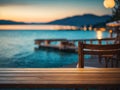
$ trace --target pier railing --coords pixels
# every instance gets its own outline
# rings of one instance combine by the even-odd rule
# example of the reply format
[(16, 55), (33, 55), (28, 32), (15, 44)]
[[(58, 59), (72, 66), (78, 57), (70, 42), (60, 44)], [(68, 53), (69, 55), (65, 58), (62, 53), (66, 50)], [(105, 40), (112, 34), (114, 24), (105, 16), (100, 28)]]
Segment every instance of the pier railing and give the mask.
[[(35, 40), (35, 44), (39, 45), (38, 46), (38, 49), (43, 48), (41, 49), (45, 49), (49, 50), (47, 49), (53, 50), (57, 50), (61, 51), (74, 53), (78, 53), (78, 46), (74, 43), (78, 42), (82, 42), (86, 44), (88, 43), (91, 44), (96, 44), (100, 45), (105, 44), (111, 44), (115, 43), (115, 39), (117, 38), (105, 38), (101, 39), (76, 39), (72, 40), (71, 38), (71, 40), (65, 39), (39, 39)], [(59, 41), (60, 42), (59, 45), (51, 45), (51, 42), (58, 42)], [(99, 62), (101, 63), (102, 58), (101, 55), (98, 55)]]
[(82, 39), (70, 40), (67, 41), (71, 41), (75, 42), (78, 41), (76, 42), (80, 41), (80, 42), (93, 44), (95, 42), (98, 44), (102, 44), (104, 41), (104, 44), (108, 44), (113, 43), (115, 42), (115, 38), (105, 38), (101, 39)]
[(35, 44), (40, 45), (42, 44), (40, 43), (44, 43), (44, 45), (50, 45), (51, 42), (58, 42), (56, 41), (63, 42), (72, 42), (72, 43), (80, 41), (81, 42), (93, 44), (95, 42), (98, 44), (102, 44), (104, 41), (104, 44), (110, 44), (115, 42), (115, 38), (104, 38), (102, 39), (37, 39), (35, 40)]

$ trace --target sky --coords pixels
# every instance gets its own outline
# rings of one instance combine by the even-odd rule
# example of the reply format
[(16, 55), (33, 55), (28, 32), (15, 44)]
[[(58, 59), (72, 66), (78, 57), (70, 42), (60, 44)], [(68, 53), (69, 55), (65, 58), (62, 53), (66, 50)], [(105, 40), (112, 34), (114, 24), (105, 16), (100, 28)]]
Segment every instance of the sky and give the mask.
[(112, 13), (111, 9), (106, 9), (103, 5), (103, 1), (105, 0), (0, 0), (0, 20), (11, 20), (15, 21), (30, 22), (49, 22), (57, 19), (61, 19), (67, 17), (75, 16), (76, 15), (93, 14), (101, 16), (101, 15), (112, 14)]

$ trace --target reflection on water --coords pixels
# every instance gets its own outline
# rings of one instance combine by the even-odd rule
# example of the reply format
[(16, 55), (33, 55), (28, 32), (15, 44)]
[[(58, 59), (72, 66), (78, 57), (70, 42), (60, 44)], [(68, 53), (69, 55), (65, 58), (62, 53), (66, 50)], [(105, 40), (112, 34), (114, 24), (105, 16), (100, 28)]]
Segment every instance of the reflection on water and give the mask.
[(101, 30), (97, 31), (96, 32), (97, 39), (102, 39), (103, 35), (102, 37), (103, 33), (103, 31), (99, 31)]
[(70, 25), (65, 26), (61, 25), (0, 25), (0, 30), (66, 30), (64, 29), (68, 30), (73, 29), (71, 30), (75, 30), (78, 28), (74, 26), (68, 26)]
[(51, 25), (0, 25), (0, 29), (3, 30), (49, 30), (47, 29), (52, 30), (53, 30), (57, 27), (59, 27), (59, 25), (53, 25), (55, 26)]
[[(73, 31), (74, 30), (69, 31), (65, 30), (61, 31), (51, 30), (31, 30), (19, 30), (15, 29), (17, 30), (0, 30), (0, 67), (36, 67), (56, 67), (60, 67), (75, 63), (78, 61), (78, 55), (76, 54), (60, 52), (49, 51), (43, 50), (38, 51), (34, 51), (34, 47), (36, 47), (34, 44), (34, 40), (37, 39), (49, 39), (54, 38), (54, 39), (58, 38), (75, 39), (84, 39), (99, 38), (97, 37), (96, 36), (96, 32), (94, 31), (83, 31), (79, 30)], [(102, 32), (102, 35), (100, 35), (100, 38), (107, 37), (109, 37), (109, 32)], [(100, 31), (99, 33), (101, 33)]]

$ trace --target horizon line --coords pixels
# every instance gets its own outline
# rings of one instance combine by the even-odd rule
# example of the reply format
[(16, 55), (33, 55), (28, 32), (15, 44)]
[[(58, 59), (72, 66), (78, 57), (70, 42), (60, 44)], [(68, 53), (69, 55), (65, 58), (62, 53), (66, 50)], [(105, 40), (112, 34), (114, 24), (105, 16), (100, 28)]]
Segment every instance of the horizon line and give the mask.
[(33, 23), (43, 23), (43, 24), (47, 23), (58, 20), (68, 18), (76, 16), (80, 16), (89, 15), (100, 16), (98, 17), (109, 15), (107, 16), (112, 16), (112, 14), (110, 15), (111, 14), (106, 14), (100, 15), (89, 13), (85, 13), (87, 14), (83, 14), (79, 15), (80, 14), (76, 15), (78, 14), (70, 16), (69, 16), (62, 18), (60, 18), (46, 22), (33, 22), (21, 21), (9, 20), (11, 19), (7, 20), (9, 19), (0, 19), (1, 22), (2, 20), (7, 21), (18, 22), (30, 24)]

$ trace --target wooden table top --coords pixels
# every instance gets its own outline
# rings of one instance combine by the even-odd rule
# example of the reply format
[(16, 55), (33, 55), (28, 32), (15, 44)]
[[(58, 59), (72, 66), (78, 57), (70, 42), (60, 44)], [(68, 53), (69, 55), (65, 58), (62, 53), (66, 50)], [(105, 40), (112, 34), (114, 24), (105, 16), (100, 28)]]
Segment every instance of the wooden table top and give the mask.
[(16, 87), (21, 88), (19, 87), (28, 88), (47, 88), (67, 88), (84, 87), (102, 87), (100, 86), (119, 87), (120, 85), (120, 68), (0, 68), (0, 87)]

